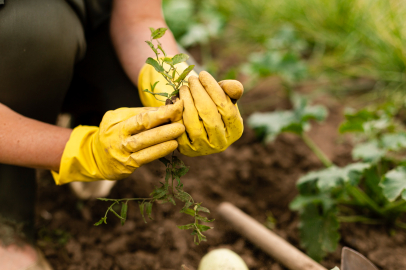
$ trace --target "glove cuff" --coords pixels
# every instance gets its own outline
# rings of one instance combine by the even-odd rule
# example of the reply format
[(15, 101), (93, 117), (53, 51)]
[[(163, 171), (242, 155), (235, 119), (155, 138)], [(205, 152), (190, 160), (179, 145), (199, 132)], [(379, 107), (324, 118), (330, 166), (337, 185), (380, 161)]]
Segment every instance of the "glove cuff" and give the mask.
[(93, 154), (93, 143), (95, 136), (97, 136), (99, 128), (92, 126), (78, 126), (73, 130), (64, 150), (61, 160), (59, 173), (54, 171), (51, 171), (56, 184), (60, 185), (75, 181), (88, 182), (105, 179), (99, 170)]

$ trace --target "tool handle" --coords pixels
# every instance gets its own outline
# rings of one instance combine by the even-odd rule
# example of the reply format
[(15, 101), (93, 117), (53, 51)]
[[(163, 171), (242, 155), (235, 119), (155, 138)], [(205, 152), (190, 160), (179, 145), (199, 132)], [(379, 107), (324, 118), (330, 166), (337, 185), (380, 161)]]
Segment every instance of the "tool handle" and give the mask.
[(260, 248), (265, 252), (291, 270), (327, 270), (327, 269), (296, 248), (285, 240), (252, 218), (230, 203), (226, 202), (222, 202), (217, 209), (217, 211), (221, 217), (228, 221), (231, 226), (243, 236)]

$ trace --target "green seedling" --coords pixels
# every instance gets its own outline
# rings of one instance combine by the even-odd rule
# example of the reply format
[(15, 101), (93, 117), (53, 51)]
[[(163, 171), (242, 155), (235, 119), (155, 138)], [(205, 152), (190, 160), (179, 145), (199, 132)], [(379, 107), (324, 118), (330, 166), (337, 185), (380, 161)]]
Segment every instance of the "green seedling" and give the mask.
[[(213, 222), (214, 220), (201, 215), (203, 213), (210, 213), (209, 209), (201, 206), (202, 203), (195, 202), (191, 195), (183, 190), (183, 185), (180, 178), (185, 175), (189, 169), (178, 157), (173, 154), (170, 159), (164, 158), (158, 159), (166, 166), (165, 181), (155, 188), (148, 198), (126, 198), (120, 199), (98, 198), (99, 200), (113, 202), (107, 210), (104, 216), (94, 225), (97, 226), (103, 223), (107, 224), (107, 215), (110, 212), (120, 219), (123, 226), (127, 218), (128, 204), (131, 201), (137, 201), (144, 222), (147, 223), (147, 218), (153, 220), (152, 213), (152, 207), (155, 202), (176, 204), (176, 199), (184, 204), (181, 213), (192, 216), (195, 222), (184, 225), (177, 225), (180, 230), (191, 230), (194, 237), (194, 241), (197, 245), (202, 241), (206, 241), (206, 236), (202, 233), (213, 228), (200, 223), (203, 222)], [(151, 32), (151, 40), (146, 42), (155, 53), (156, 58), (147, 58), (146, 63), (154, 67), (156, 71), (162, 74), (168, 85), (173, 88), (173, 92), (169, 94), (165, 93), (155, 92), (155, 87), (160, 82), (156, 82), (152, 85), (150, 90), (146, 89), (142, 91), (152, 94), (156, 99), (170, 104), (178, 97), (179, 89), (185, 82), (185, 78), (193, 69), (194, 65), (188, 66), (181, 74), (177, 71), (175, 65), (185, 61), (189, 58), (186, 54), (178, 54), (173, 57), (167, 56), (158, 39), (162, 37), (167, 29), (163, 28), (156, 29), (150, 28)], [(113, 209), (115, 205), (121, 205), (121, 210), (120, 214)], [(158, 98), (160, 97), (167, 97), (166, 101)], [(157, 45), (152, 44), (155, 39), (157, 41)]]
[(308, 120), (312, 119), (322, 121), (326, 115), (326, 110), (320, 106), (309, 106), (304, 98), (294, 95), (292, 99), (293, 109), (289, 111), (282, 111), (270, 113), (256, 113), (249, 118), (248, 123), (265, 142), (270, 142), (279, 134), (285, 132), (291, 132), (299, 135), (320, 160), (326, 168), (311, 172), (301, 177), (296, 184), (300, 194), (289, 204), (291, 209), (300, 212), (300, 222), (301, 244), (312, 258), (320, 261), (327, 253), (336, 251), (340, 237), (339, 228), (341, 222), (359, 222), (367, 224), (386, 224), (406, 229), (406, 224), (402, 222), (406, 209), (406, 163), (403, 153), (406, 147), (406, 136), (405, 127), (396, 120), (397, 108), (390, 104), (376, 108), (364, 109), (357, 111), (347, 111), (345, 115), (346, 119), (339, 128), (340, 133), (352, 133), (356, 144), (352, 153), (354, 162), (344, 167), (339, 167), (332, 163), (316, 144), (304, 132), (310, 128)]
[[(154, 59), (150, 57), (146, 60), (146, 63), (154, 67), (157, 72), (161, 74), (166, 81), (166, 85), (170, 85), (173, 89), (173, 92), (169, 94), (167, 93), (159, 93), (155, 92), (155, 88), (159, 81), (158, 81), (151, 85), (151, 90), (146, 89), (142, 91), (152, 94), (156, 99), (164, 102), (165, 101), (157, 97), (161, 96), (167, 98), (166, 104), (170, 104), (179, 94), (179, 90), (182, 85), (186, 82), (186, 78), (189, 73), (194, 69), (194, 65), (190, 65), (181, 73), (178, 72), (175, 65), (186, 61), (189, 57), (188, 55), (181, 53), (176, 55), (172, 57), (167, 56), (161, 44), (158, 39), (162, 37), (165, 33), (167, 29), (165, 28), (160, 28), (155, 30), (154, 28), (150, 28), (151, 32), (151, 40), (146, 42), (155, 54), (156, 58)], [(155, 39), (158, 45), (152, 44)]]

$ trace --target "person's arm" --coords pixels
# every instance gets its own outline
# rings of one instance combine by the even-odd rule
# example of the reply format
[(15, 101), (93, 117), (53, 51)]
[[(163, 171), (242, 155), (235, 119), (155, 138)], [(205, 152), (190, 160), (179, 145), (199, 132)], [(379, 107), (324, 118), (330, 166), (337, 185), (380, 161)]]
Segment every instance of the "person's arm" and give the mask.
[[(232, 103), (241, 97), (243, 90), (242, 84), (237, 81), (222, 81), (220, 85), (209, 73), (202, 71), (199, 75), (192, 71), (187, 78), (189, 87), (185, 86), (180, 91), (180, 99), (184, 101), (184, 109), (182, 117), (186, 132), (177, 139), (179, 144), (178, 150), (183, 154), (189, 156), (198, 156), (216, 153), (223, 151), (241, 136), (243, 131), (243, 121), (237, 107)], [(163, 16), (161, 5), (161, 0), (114, 0), (110, 30), (111, 37), (118, 57), (126, 73), (134, 84), (138, 87), (141, 101), (144, 106), (163, 106), (165, 102), (156, 100), (153, 96), (143, 91), (156, 82), (161, 82), (156, 86), (155, 91), (161, 93), (170, 93), (174, 90), (165, 83), (165, 78), (151, 66), (144, 63), (147, 58), (155, 55), (145, 41), (150, 39), (150, 27), (156, 28), (163, 27), (167, 28)], [(173, 56), (178, 53), (177, 44), (171, 32), (167, 31), (160, 41), (168, 56)], [(180, 72), (188, 66), (184, 62), (177, 65)], [(230, 93), (238, 94), (231, 101)]]
[[(161, 6), (161, 0), (115, 0), (113, 3), (110, 31), (112, 41), (119, 59), (126, 73), (134, 84), (138, 85), (138, 76), (140, 71), (144, 64), (147, 57), (154, 57), (155, 55), (145, 41), (150, 39), (151, 34), (149, 28), (152, 27), (156, 29), (162, 27), (168, 28), (164, 19)], [(179, 53), (176, 42), (171, 32), (168, 30), (164, 36), (160, 41), (164, 46), (165, 50), (168, 55), (174, 55)]]
[(20, 115), (4, 105), (0, 103), (0, 163), (15, 165), (34, 168), (40, 168), (58, 171), (60, 166), (61, 157), (72, 130), (70, 129), (59, 127), (41, 122)]

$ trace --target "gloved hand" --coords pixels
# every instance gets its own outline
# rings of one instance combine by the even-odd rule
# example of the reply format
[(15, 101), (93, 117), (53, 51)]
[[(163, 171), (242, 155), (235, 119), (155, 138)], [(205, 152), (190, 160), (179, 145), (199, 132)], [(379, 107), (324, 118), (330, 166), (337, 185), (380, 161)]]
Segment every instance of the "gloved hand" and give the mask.
[[(199, 77), (193, 70), (188, 77), (189, 87), (183, 86), (180, 91), (180, 99), (184, 101), (183, 122), (186, 128), (186, 132), (178, 138), (179, 150), (182, 154), (189, 156), (197, 156), (206, 155), (223, 151), (236, 140), (241, 137), (243, 130), (243, 121), (236, 105), (232, 104), (242, 96), (243, 90), (242, 84), (234, 80), (230, 80), (222, 81), (218, 83), (210, 74), (204, 71), (200, 73)], [(165, 79), (151, 66), (146, 64), (141, 70), (138, 83), (139, 93), (142, 102), (144, 106), (160, 106), (165, 104), (156, 100), (154, 96), (141, 90), (150, 89), (150, 85), (159, 80), (154, 92), (163, 92), (170, 93), (174, 90), (172, 87), (165, 85)], [(182, 71), (188, 66), (184, 62), (175, 66)]]
[(138, 108), (121, 108), (105, 114), (99, 127), (83, 126), (75, 127), (64, 149), (59, 172), (52, 172), (57, 185), (77, 181), (88, 182), (105, 179), (112, 180), (122, 179), (129, 175), (136, 169), (144, 164), (165, 156), (175, 150), (179, 146), (175, 139), (186, 131), (182, 123), (167, 123), (181, 120), (183, 108), (183, 101), (178, 101), (174, 104), (156, 108), (152, 107)]
[(240, 138), (243, 132), (243, 120), (238, 109), (229, 96), (233, 96), (235, 101), (241, 97), (243, 90), (242, 84), (237, 81), (223, 81), (219, 83), (206, 71), (201, 71), (198, 77), (192, 76), (188, 79), (189, 87), (183, 85), (180, 90), (180, 99), (184, 101), (183, 122), (187, 131), (177, 139), (179, 144), (179, 151), (183, 154), (189, 156), (198, 156), (216, 153), (223, 151), (234, 142)]

